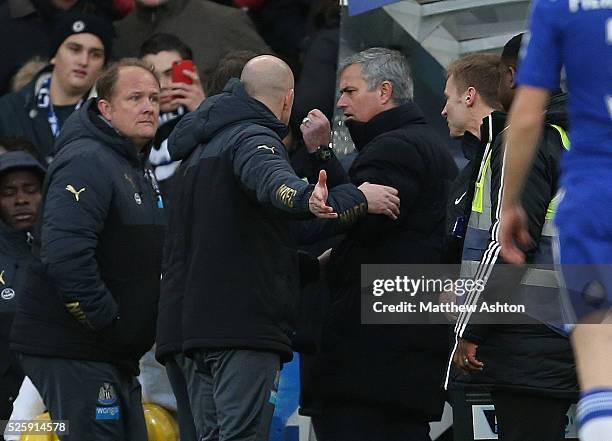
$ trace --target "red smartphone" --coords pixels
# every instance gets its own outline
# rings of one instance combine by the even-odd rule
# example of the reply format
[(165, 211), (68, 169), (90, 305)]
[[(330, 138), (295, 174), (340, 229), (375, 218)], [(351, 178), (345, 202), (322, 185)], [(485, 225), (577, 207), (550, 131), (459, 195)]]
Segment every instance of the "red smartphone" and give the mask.
[(179, 61), (175, 61), (172, 66), (172, 82), (189, 84), (193, 84), (193, 80), (189, 77), (183, 74), (183, 70), (189, 70), (195, 72), (194, 64), (192, 60), (183, 60)]

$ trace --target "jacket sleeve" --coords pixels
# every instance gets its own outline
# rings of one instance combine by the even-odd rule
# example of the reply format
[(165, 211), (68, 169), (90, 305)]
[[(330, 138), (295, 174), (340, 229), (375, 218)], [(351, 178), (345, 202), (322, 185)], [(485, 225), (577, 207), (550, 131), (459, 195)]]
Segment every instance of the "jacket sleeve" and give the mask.
[(392, 137), (382, 137), (373, 145), (368, 146), (367, 150), (362, 151), (350, 170), (351, 181), (357, 186), (366, 182), (389, 186), (398, 190), (400, 201), (400, 215), (397, 222), (384, 215), (368, 214), (360, 220), (355, 227), (365, 236), (373, 237), (394, 228), (406, 217), (410, 215), (411, 207), (419, 194), (424, 166), (422, 159), (416, 149), (403, 149), (402, 155), (408, 155), (399, 160), (396, 142), (400, 142)]
[[(250, 137), (236, 143), (233, 160), (234, 172), (247, 194), (251, 195), (258, 203), (274, 212), (298, 218), (308, 218), (312, 216), (309, 210), (308, 202), (315, 186), (300, 179), (295, 173), (288, 162), (284, 146), (278, 141), (269, 136), (259, 135)], [(340, 223), (344, 225), (352, 223), (367, 210), (367, 203), (364, 194), (351, 184), (344, 184), (335, 187), (329, 191), (328, 203), (339, 215)]]
[(41, 234), (41, 259), (50, 278), (56, 286), (67, 309), (80, 323), (94, 330), (99, 330), (111, 324), (118, 314), (118, 305), (102, 279), (95, 256), (96, 249), (111, 203), (112, 191), (105, 177), (104, 168), (95, 154), (82, 154), (58, 164), (49, 179), (43, 211), (43, 218)]

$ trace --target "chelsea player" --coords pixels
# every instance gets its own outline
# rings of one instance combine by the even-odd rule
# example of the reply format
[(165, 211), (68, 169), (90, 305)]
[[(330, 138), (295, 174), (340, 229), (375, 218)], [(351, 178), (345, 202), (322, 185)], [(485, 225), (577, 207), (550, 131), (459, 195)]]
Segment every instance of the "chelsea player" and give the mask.
[(518, 76), (519, 89), (509, 119), (500, 236), (503, 257), (510, 263), (522, 263), (524, 258), (520, 247), (528, 244), (530, 240), (525, 225), (525, 214), (519, 203), (519, 196), (543, 125), (544, 111), (550, 92), (558, 88), (562, 68), (565, 69), (569, 99), (570, 132), (571, 150), (563, 157), (561, 183), (563, 194), (555, 219), (559, 234), (559, 260), (563, 267), (563, 277), (580, 324), (573, 329), (572, 338), (582, 390), (578, 411), (579, 436), (584, 441), (609, 441), (612, 437), (612, 332), (610, 306), (612, 299), (612, 0), (535, 0), (532, 6), (529, 35), (523, 45), (523, 58)]

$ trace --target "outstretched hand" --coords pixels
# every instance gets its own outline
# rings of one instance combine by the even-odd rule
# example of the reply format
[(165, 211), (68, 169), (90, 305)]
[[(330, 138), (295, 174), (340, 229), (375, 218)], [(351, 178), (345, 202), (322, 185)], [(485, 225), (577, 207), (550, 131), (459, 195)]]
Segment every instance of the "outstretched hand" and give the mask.
[(328, 219), (334, 219), (338, 217), (338, 214), (334, 212), (333, 208), (327, 205), (328, 191), (326, 183), (327, 177), (325, 170), (320, 170), (318, 181), (312, 194), (309, 200), (309, 208), (312, 214), (319, 218)]

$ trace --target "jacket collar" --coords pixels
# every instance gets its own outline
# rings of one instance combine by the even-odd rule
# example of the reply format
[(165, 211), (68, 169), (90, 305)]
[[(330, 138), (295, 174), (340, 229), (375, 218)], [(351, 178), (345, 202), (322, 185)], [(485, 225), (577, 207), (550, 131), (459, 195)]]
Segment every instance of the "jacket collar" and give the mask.
[(152, 7), (143, 6), (137, 3), (135, 14), (139, 20), (153, 23), (157, 21), (162, 17), (166, 18), (169, 16), (174, 15), (182, 11), (190, 0), (168, 0), (166, 3)]
[(11, 18), (22, 18), (32, 14), (36, 13), (36, 9), (29, 0), (8, 0), (8, 4), (9, 12)]
[(360, 150), (371, 141), (378, 136), (384, 133), (412, 124), (425, 124), (426, 122), (423, 115), (418, 107), (413, 102), (409, 102), (378, 114), (366, 122), (347, 121), (346, 125), (357, 150)]

